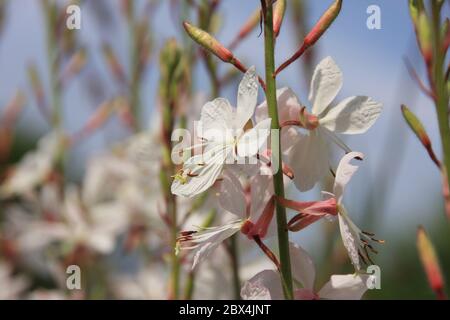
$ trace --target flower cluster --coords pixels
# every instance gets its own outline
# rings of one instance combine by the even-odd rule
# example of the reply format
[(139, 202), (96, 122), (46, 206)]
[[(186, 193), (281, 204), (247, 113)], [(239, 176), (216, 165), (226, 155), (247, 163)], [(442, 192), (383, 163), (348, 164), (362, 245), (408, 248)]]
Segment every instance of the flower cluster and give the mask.
[[(370, 252), (377, 253), (372, 244), (383, 241), (375, 239), (373, 234), (361, 230), (351, 219), (343, 203), (344, 190), (358, 167), (350, 163), (355, 159), (361, 161), (364, 157), (363, 153), (351, 151), (338, 135), (343, 134), (351, 135), (364, 133), (374, 124), (383, 109), (381, 104), (366, 96), (353, 96), (345, 99), (336, 105), (332, 104), (342, 86), (342, 72), (330, 56), (318, 63), (312, 78), (309, 98), (311, 109), (303, 105), (291, 89), (285, 88), (277, 90), (278, 109), (281, 126), (281, 149), (283, 157), (280, 167), (285, 176), (284, 184), (293, 183), (300, 192), (310, 190), (327, 175), (334, 175), (333, 193), (323, 191), (324, 199), (313, 201), (295, 201), (274, 194), (272, 181), (277, 169), (271, 161), (270, 141), (275, 139), (270, 129), (272, 119), (268, 117), (267, 101), (257, 106), (258, 81), (254, 68), (249, 68), (239, 86), (236, 109), (225, 99), (219, 98), (205, 104), (202, 109), (197, 138), (202, 142), (184, 152), (201, 149), (199, 153), (187, 157), (172, 184), (172, 193), (186, 197), (194, 197), (213, 187), (221, 208), (232, 215), (223, 225), (182, 232), (178, 240), (177, 250), (194, 250), (193, 268), (212, 253), (224, 240), (239, 232), (256, 241), (273, 262), (278, 265), (276, 257), (261, 240), (275, 235), (274, 209), (277, 204), (293, 210), (297, 213), (288, 223), (289, 232), (299, 231), (323, 217), (338, 217), (342, 240), (357, 275), (335, 276), (316, 294), (313, 290), (314, 270), (309, 267), (312, 263), (305, 251), (291, 242), (291, 254), (294, 283), (299, 283), (299, 289), (295, 291), (296, 298), (331, 298), (335, 297), (360, 298), (366, 289), (364, 276), (363, 264), (372, 263)], [(277, 271), (265, 270), (246, 282), (242, 290), (242, 298), (282, 298), (283, 286)], [(345, 153), (334, 172), (330, 159), (330, 143), (342, 148)], [(257, 157), (258, 163), (238, 160), (243, 157)], [(301, 274), (308, 271), (309, 275)]]

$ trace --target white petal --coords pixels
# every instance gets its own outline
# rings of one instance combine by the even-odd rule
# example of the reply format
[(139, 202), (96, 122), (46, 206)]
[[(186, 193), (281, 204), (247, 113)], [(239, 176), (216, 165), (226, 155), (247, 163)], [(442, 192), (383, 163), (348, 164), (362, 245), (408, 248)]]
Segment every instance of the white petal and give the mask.
[(279, 273), (274, 270), (264, 270), (257, 274), (249, 280), (245, 282), (241, 290), (241, 295), (242, 299), (247, 300), (280, 300), (284, 299), (283, 289), (282, 288), (281, 279)]
[(281, 142), (281, 146), (282, 152), (284, 156), (288, 156), (292, 147), (296, 144), (297, 144), (299, 140), (303, 138), (303, 134), (293, 127), (289, 127), (281, 130), (281, 137), (280, 135)]
[(312, 290), (314, 289), (315, 273), (315, 268), (314, 263), (308, 253), (302, 248), (298, 245), (290, 241), (290, 251), (292, 271), (293, 276), (295, 280), (301, 283), (304, 288)]
[(255, 156), (262, 147), (267, 144), (267, 138), (270, 134), (271, 122), (271, 117), (260, 122), (254, 127), (243, 134), (239, 139), (237, 146), (237, 153), (239, 157), (251, 157)]
[(220, 187), (219, 202), (222, 208), (240, 217), (244, 218), (246, 211), (246, 202), (243, 188), (240, 181), (234, 174), (227, 170), (224, 170), (223, 175), (223, 180)]
[(246, 123), (250, 120), (254, 113), (257, 101), (258, 89), (258, 80), (256, 74), (255, 67), (253, 66), (248, 69), (239, 85), (237, 99), (237, 112), (235, 122), (235, 129), (239, 129), (244, 127)]
[[(298, 120), (300, 111), (302, 106), (299, 100), (295, 94), (291, 89), (287, 87), (282, 88), (277, 90), (276, 95), (277, 95), (277, 99), (279, 118), (280, 123), (289, 120)], [(261, 121), (267, 118), (268, 116), (267, 102), (265, 101), (257, 107), (255, 114), (256, 121)]]
[(317, 65), (312, 78), (310, 89), (309, 99), (313, 106), (312, 109), (312, 113), (318, 116), (327, 108), (337, 95), (342, 86), (343, 78), (341, 71), (334, 61), (331, 57), (326, 57)]
[(350, 152), (341, 159), (337, 169), (333, 191), (339, 203), (341, 204), (344, 191), (347, 184), (350, 180), (353, 174), (357, 171), (358, 167), (351, 164), (350, 161), (356, 158), (364, 159), (364, 155), (359, 152)]
[(319, 292), (319, 297), (323, 299), (344, 300), (359, 300), (366, 291), (367, 289), (366, 280), (367, 282), (367, 276), (364, 276), (349, 274), (347, 275), (332, 275), (330, 279)]
[(294, 183), (299, 190), (303, 192), (309, 190), (329, 171), (328, 153), (328, 146), (318, 130), (313, 130), (307, 135), (302, 135), (301, 137), (289, 152), (289, 163), (294, 172)]
[(270, 175), (264, 175), (258, 174), (251, 178), (250, 183), (251, 203), (250, 214), (250, 218), (252, 221), (256, 221), (264, 209), (267, 203), (274, 193), (273, 190), (273, 177)]
[(192, 197), (205, 191), (211, 187), (215, 182), (217, 178), (221, 173), (227, 157), (232, 150), (229, 146), (223, 146), (219, 144), (201, 155), (197, 155), (187, 160), (183, 167), (184, 172), (192, 173), (197, 176), (191, 177), (187, 177), (188, 181), (184, 183), (177, 179), (174, 180), (171, 186), (171, 192), (176, 195), (187, 197)]
[(341, 214), (339, 214), (339, 224), (341, 236), (344, 245), (348, 253), (350, 259), (352, 263), (356, 270), (361, 270), (360, 258), (358, 253), (358, 249), (360, 241), (359, 239), (359, 235), (354, 232), (348, 220)]
[(95, 232), (94, 232), (90, 234), (89, 235), (87, 241), (88, 246), (92, 248), (100, 253), (105, 254), (111, 253), (114, 249), (115, 243), (115, 239), (112, 235), (104, 233), (103, 234)]
[(200, 122), (198, 123), (197, 130), (199, 137), (212, 141), (218, 142), (225, 141), (228, 135), (232, 134), (233, 110), (227, 99), (218, 98), (214, 100), (206, 103), (202, 108)]
[(236, 233), (239, 232), (242, 225), (242, 220), (238, 220), (226, 224), (222, 226), (218, 227), (208, 228), (203, 231), (198, 232), (193, 238), (195, 238), (189, 243), (193, 246), (182, 248), (183, 249), (195, 249), (194, 258), (192, 268), (193, 269), (202, 261), (210, 255), (223, 241), (232, 236)]
[(320, 124), (331, 131), (336, 133), (349, 134), (358, 134), (363, 133), (371, 127), (377, 119), (381, 112), (382, 108), (382, 104), (373, 100), (372, 98), (364, 96), (356, 96), (345, 99), (336, 106), (329, 110), (325, 116), (320, 120)]

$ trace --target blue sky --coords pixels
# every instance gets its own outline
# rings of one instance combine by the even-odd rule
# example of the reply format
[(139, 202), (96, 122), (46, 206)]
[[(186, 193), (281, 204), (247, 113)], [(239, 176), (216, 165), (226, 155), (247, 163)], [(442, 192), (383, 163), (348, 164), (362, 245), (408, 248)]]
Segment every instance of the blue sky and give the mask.
[[(349, 138), (348, 142), (351, 147), (366, 154), (366, 159), (348, 190), (348, 210), (356, 217), (364, 213), (361, 190), (369, 190), (376, 203), (384, 203), (379, 214), (383, 219), (383, 233), (388, 234), (401, 223), (404, 228), (414, 233), (416, 224), (432, 224), (431, 219), (442, 219), (442, 217), (425, 218), (431, 208), (442, 207), (440, 193), (440, 179), (437, 171), (425, 152), (406, 127), (400, 113), (400, 103), (407, 103), (424, 122), (439, 154), (440, 149), (433, 105), (419, 91), (415, 83), (411, 81), (403, 62), (403, 57), (407, 56), (422, 74), (423, 70), (422, 63), (418, 55), (406, 0), (345, 0), (340, 15), (323, 38), (319, 41), (317, 59), (332, 56), (342, 69), (344, 76), (344, 85), (337, 101), (349, 95), (368, 95), (384, 103), (384, 110), (379, 120), (367, 134)], [(6, 26), (0, 40), (0, 97), (1, 109), (18, 88), (29, 90), (26, 73), (27, 64), (32, 61), (37, 63), (41, 74), (46, 75), (47, 66), (44, 27), (38, 0), (12, 0)], [(127, 34), (117, 12), (111, 11), (116, 23), (101, 32), (88, 5), (82, 12), (83, 25), (79, 35), (90, 52), (90, 66), (96, 70), (106, 79), (108, 75), (98, 53), (102, 40), (107, 39), (117, 49), (122, 62), (127, 60)], [(79, 127), (96, 105), (85, 93), (89, 73), (74, 83), (69, 88), (64, 98), (66, 122), (68, 129), (72, 131)], [(243, 23), (259, 4), (259, 0), (224, 0), (220, 10), (223, 14), (222, 28), (216, 36), (224, 43), (229, 43)], [(254, 64), (259, 71), (263, 71), (263, 41), (255, 31), (234, 53), (247, 64)], [(74, 151), (71, 163), (76, 169), (82, 169), (87, 155), (101, 151), (105, 140), (112, 141), (118, 137), (113, 128), (108, 127), (108, 140), (101, 133)], [(156, 45), (160, 46), (167, 37), (176, 36), (178, 31), (170, 17), (168, 5), (159, 8), (155, 19), (151, 23), (156, 34)], [(308, 85), (304, 81), (297, 62), (280, 75), (278, 82), (279, 86), (290, 86), (296, 91), (303, 102), (307, 103)], [(277, 62), (280, 63), (294, 52), (301, 41), (294, 36), (292, 25), (288, 18), (277, 41)], [(142, 89), (148, 117), (156, 104), (155, 93), (157, 89), (157, 69), (153, 60)], [(48, 129), (31, 101), (20, 125), (29, 128), (37, 134)], [(377, 4), (381, 10), (381, 30), (369, 30), (366, 26), (367, 6)], [(315, 22), (332, 1), (307, 1), (309, 26)], [(208, 90), (204, 70), (199, 70), (197, 85), (199, 90)], [(380, 175), (386, 179), (386, 186), (381, 188), (373, 187), (372, 181), (378, 181)], [(114, 88), (110, 85), (105, 93), (105, 98), (114, 94)], [(224, 92), (232, 102), (235, 98), (234, 90)], [(304, 197), (316, 197), (317, 189)], [(304, 236), (315, 232), (314, 227)]]

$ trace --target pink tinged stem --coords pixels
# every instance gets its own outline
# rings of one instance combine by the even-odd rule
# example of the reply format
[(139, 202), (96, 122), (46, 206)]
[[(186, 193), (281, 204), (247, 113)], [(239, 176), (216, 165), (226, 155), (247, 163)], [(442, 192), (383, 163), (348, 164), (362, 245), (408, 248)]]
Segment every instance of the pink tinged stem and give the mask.
[(261, 249), (264, 253), (276, 266), (279, 271), (281, 270), (281, 266), (279, 261), (275, 255), (262, 241), (258, 236), (254, 236), (253, 239)]
[(292, 232), (297, 232), (303, 229), (317, 221), (321, 219), (323, 217), (321, 216), (307, 215), (303, 214), (299, 214), (295, 216), (288, 222), (288, 230)]
[(336, 198), (330, 198), (326, 200), (318, 201), (306, 201), (306, 202), (290, 200), (277, 196), (276, 199), (278, 203), (285, 207), (307, 215), (318, 216), (323, 216), (327, 214), (333, 215), (337, 215), (338, 212), (337, 207)]

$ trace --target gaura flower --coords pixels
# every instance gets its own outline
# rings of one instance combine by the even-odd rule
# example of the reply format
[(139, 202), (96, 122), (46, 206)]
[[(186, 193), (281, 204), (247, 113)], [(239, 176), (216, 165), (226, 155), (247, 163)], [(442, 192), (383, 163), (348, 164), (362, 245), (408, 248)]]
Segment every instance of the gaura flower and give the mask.
[[(336, 134), (360, 134), (366, 132), (375, 122), (382, 110), (382, 104), (366, 96), (352, 96), (345, 99), (335, 106), (331, 106), (332, 101), (334, 100), (342, 86), (343, 78), (341, 71), (332, 58), (328, 57), (320, 62), (314, 72), (311, 83), (309, 98), (312, 105), (311, 113), (307, 112), (290, 88), (284, 88), (277, 90), (277, 96), (280, 113), (280, 121), (282, 126), (293, 125), (309, 130), (308, 134), (304, 134), (291, 127), (286, 133), (282, 133), (282, 143), (290, 146), (288, 153), (288, 162), (294, 171), (294, 182), (299, 191), (306, 191), (312, 188), (329, 170), (329, 153), (327, 140), (331, 140), (347, 152), (352, 151), (340, 139)], [(267, 116), (267, 104), (263, 103), (257, 108), (256, 115), (257, 122)]]
[[(222, 208), (226, 211), (227, 221), (220, 226), (205, 228), (200, 228), (196, 231), (186, 231), (182, 232), (178, 240), (176, 251), (183, 250), (194, 250), (193, 269), (201, 261), (207, 257), (225, 240), (240, 231), (250, 239), (254, 236), (264, 238), (269, 232), (274, 212), (274, 202), (272, 197), (268, 200), (261, 212), (259, 206), (252, 211), (251, 204), (257, 199), (262, 200), (261, 195), (256, 192), (251, 192), (250, 199), (248, 199), (248, 195), (245, 193), (241, 183), (237, 177), (229, 171), (225, 171), (220, 185), (219, 202)], [(258, 218), (257, 213), (260, 213)]]
[(343, 196), (346, 185), (350, 180), (353, 174), (357, 171), (358, 167), (351, 164), (350, 161), (353, 159), (363, 159), (364, 155), (358, 152), (351, 152), (343, 157), (340, 162), (337, 171), (333, 190), (335, 198), (337, 199), (339, 215), (339, 224), (341, 235), (345, 248), (346, 248), (352, 263), (358, 272), (361, 268), (361, 261), (366, 264), (372, 261), (369, 255), (369, 250), (374, 253), (378, 253), (372, 246), (371, 242), (384, 243), (384, 241), (375, 239), (373, 233), (360, 230), (350, 218), (343, 204)]
[(340, 231), (343, 243), (347, 251), (351, 261), (357, 271), (361, 271), (361, 262), (366, 264), (372, 261), (369, 255), (369, 251), (376, 253), (378, 252), (373, 248), (372, 242), (384, 243), (384, 241), (373, 238), (374, 234), (363, 231), (351, 220), (346, 209), (343, 204), (343, 197), (345, 188), (354, 173), (357, 171), (358, 167), (351, 164), (350, 161), (354, 159), (363, 159), (364, 155), (358, 152), (350, 152), (341, 159), (337, 170), (333, 189), (333, 193), (325, 193), (329, 198), (321, 203), (313, 202), (309, 206), (305, 206), (305, 203), (279, 198), (278, 201), (286, 207), (300, 212), (300, 214), (292, 219), (288, 224), (291, 231), (299, 231), (314, 222), (327, 215), (338, 215)]
[[(69, 185), (65, 189), (63, 198), (52, 197), (55, 203), (47, 203), (45, 207), (57, 209), (52, 219), (31, 220), (24, 226), (17, 238), (18, 245), (25, 252), (31, 252), (40, 250), (52, 243), (61, 243), (65, 245), (69, 248), (75, 248), (81, 246), (101, 254), (109, 254), (114, 250), (118, 236), (124, 232), (128, 226), (129, 220), (126, 209), (119, 203), (105, 203), (87, 207), (82, 201), (78, 190), (75, 186)], [(51, 187), (48, 183), (46, 187)]]
[(29, 281), (22, 276), (13, 276), (13, 269), (10, 265), (0, 261), (0, 283), (2, 284), (0, 288), (0, 300), (16, 300), (21, 298), (22, 294), (27, 288), (29, 285)]
[(8, 197), (18, 195), (25, 195), (31, 192), (35, 188), (42, 184), (49, 176), (54, 168), (54, 165), (59, 153), (61, 147), (64, 142), (62, 135), (58, 132), (54, 131), (41, 138), (38, 143), (37, 149), (26, 154), (17, 166), (13, 170), (11, 174), (7, 177), (2, 185), (0, 185), (0, 197)]
[(211, 187), (222, 172), (226, 164), (231, 164), (240, 158), (254, 157), (265, 143), (270, 132), (271, 118), (266, 119), (260, 122), (251, 129), (247, 130), (256, 107), (258, 90), (258, 85), (255, 68), (251, 66), (244, 76), (239, 86), (237, 98), (237, 107), (235, 111), (226, 99), (218, 98), (204, 105), (201, 112), (201, 118), (197, 128), (197, 134), (203, 141), (204, 150), (202, 154), (192, 156), (185, 161), (182, 169), (175, 176), (171, 188), (173, 194), (189, 197), (199, 194)]
[[(367, 283), (369, 279), (368, 275), (353, 274), (341, 275), (332, 275), (329, 281), (317, 292), (314, 290), (315, 276), (315, 269), (314, 262), (305, 250), (296, 244), (291, 242), (290, 245), (290, 252), (292, 269), (292, 273), (294, 281), (294, 293), (295, 299), (300, 300), (332, 299), (345, 300), (359, 300), (368, 288)], [(246, 300), (280, 300), (284, 299), (281, 278), (277, 270), (263, 270), (244, 283), (241, 289), (241, 297)]]

